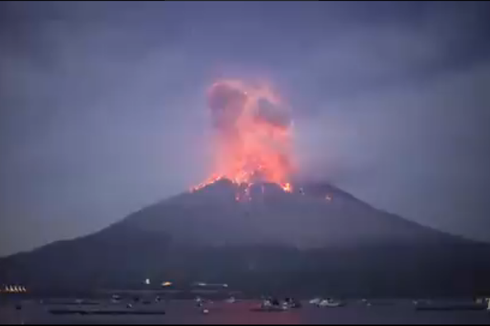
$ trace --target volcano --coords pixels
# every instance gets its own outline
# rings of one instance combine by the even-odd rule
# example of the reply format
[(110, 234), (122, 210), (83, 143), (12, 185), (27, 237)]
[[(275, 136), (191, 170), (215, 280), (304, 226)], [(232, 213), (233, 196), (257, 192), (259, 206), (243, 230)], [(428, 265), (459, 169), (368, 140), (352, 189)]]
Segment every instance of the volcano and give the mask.
[(273, 183), (256, 183), (244, 189), (239, 185), (226, 179), (221, 179), (197, 190), (172, 197), (136, 212), (97, 233), (71, 240), (56, 242), (27, 253), (16, 254), (0, 260), (0, 284), (22, 284), (33, 291), (76, 290), (141, 287), (147, 278), (159, 283), (169, 280), (175, 284), (190, 284), (195, 282), (226, 283), (235, 289), (252, 294), (281, 293), (304, 295), (332, 294), (350, 296), (451, 296), (489, 294), (490, 250), (488, 245), (471, 241), (437, 231), (374, 208), (332, 185), (324, 183), (296, 185), (290, 192)]

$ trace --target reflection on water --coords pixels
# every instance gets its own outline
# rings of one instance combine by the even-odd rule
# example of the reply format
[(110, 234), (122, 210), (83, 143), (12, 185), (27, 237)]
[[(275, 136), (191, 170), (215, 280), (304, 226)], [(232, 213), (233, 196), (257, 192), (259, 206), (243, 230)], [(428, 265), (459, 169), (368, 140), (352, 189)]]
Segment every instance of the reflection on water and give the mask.
[[(155, 309), (165, 309), (167, 314), (162, 316), (140, 315), (109, 316), (93, 315), (53, 315), (48, 312), (50, 308), (70, 308), (65, 305), (43, 305), (36, 302), (23, 302), (21, 310), (17, 310), (14, 303), (0, 304), (0, 324), (77, 324), (81, 323), (122, 324), (190, 324), (194, 323), (203, 324), (333, 324), (337, 323), (350, 324), (354, 323), (385, 324), (393, 323), (398, 324), (421, 324), (425, 323), (434, 324), (490, 324), (490, 313), (486, 311), (416, 311), (411, 301), (407, 300), (403, 301), (398, 300), (389, 305), (385, 304), (367, 306), (356, 301), (348, 302), (346, 306), (341, 308), (318, 308), (305, 303), (302, 309), (292, 310), (281, 312), (256, 312), (251, 310), (259, 305), (258, 301), (244, 301), (231, 304), (223, 302), (205, 305), (210, 312), (207, 316), (202, 313), (202, 308), (198, 308), (193, 301), (178, 301), (153, 303), (149, 306)], [(108, 302), (102, 302), (98, 307), (125, 307), (124, 301), (116, 305)], [(134, 309), (138, 308), (137, 304)]]
[[(208, 315), (202, 315), (200, 309), (195, 308), (187, 302), (173, 302), (166, 305), (168, 313), (166, 317), (169, 319), (184, 323), (191, 322), (210, 324), (216, 323), (217, 324), (300, 324), (304, 323), (300, 310), (292, 310), (281, 312), (257, 312), (251, 310), (260, 306), (260, 302), (250, 301), (245, 301), (232, 304), (224, 303), (216, 303), (206, 305), (210, 312)], [(188, 321), (179, 321), (187, 314)]]

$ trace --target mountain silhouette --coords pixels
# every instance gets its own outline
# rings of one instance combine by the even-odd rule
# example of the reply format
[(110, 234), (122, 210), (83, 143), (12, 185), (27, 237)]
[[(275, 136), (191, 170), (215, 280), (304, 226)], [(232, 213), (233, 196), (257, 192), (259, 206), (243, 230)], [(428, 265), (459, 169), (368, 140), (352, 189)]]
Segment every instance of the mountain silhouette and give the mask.
[(193, 192), (186, 192), (159, 202), (134, 213), (97, 233), (71, 240), (56, 242), (27, 253), (20, 253), (0, 260), (0, 284), (24, 284), (34, 291), (57, 291), (120, 288), (140, 288), (147, 277), (156, 282), (171, 281), (177, 284), (190, 284), (195, 282), (226, 283), (234, 288), (250, 294), (277, 293), (300, 295), (329, 294), (347, 296), (389, 296), (393, 297), (482, 295), (490, 293), (490, 245), (450, 235), (415, 223), (389, 213), (378, 210), (330, 184), (322, 183), (297, 185), (291, 193), (283, 191), (278, 185), (267, 183), (256, 183), (248, 191), (224, 179)]

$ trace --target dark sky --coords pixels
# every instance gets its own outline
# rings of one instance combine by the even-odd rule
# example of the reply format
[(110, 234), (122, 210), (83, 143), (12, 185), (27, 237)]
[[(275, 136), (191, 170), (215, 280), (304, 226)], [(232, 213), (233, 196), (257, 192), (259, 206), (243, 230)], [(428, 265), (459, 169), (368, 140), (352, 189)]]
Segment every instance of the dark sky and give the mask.
[(210, 123), (204, 91), (217, 77), (266, 78), (272, 81), (291, 105), (295, 122), (296, 152), (303, 175), (334, 181), (338, 186), (377, 207), (449, 232), (490, 241), (490, 7), (489, 3), (461, 2), (366, 3), (306, 2), (160, 2), (44, 2), (40, 3), (4, 2), (0, 3), (0, 256), (61, 239), (69, 238), (98, 230), (147, 204), (180, 192), (205, 178), (210, 170)]

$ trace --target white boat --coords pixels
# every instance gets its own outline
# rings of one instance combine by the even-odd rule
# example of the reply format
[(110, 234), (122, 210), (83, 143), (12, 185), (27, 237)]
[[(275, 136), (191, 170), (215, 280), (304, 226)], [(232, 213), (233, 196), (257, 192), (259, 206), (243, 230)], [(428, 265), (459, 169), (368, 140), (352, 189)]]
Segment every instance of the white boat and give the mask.
[(297, 309), (302, 307), (302, 305), (300, 301), (296, 300), (293, 298), (286, 298), (284, 302), (287, 306), (289, 308), (293, 309)]
[(281, 303), (277, 300), (273, 300), (265, 299), (261, 304), (259, 308), (252, 309), (255, 311), (272, 312), (283, 311), (288, 310), (288, 306), (286, 302)]
[(203, 301), (204, 300), (199, 297), (196, 297), (195, 302), (197, 307), (202, 307), (204, 303)]
[(318, 305), (322, 300), (323, 299), (319, 297), (317, 298), (311, 299), (309, 302), (309, 304), (316, 305)]
[(326, 300), (321, 300), (318, 305), (320, 307), (339, 307), (343, 304), (339, 301), (336, 301), (332, 299), (324, 299)]
[(231, 298), (226, 299), (226, 303), (235, 303), (236, 301), (237, 300), (233, 297), (229, 297)]
[(119, 303), (121, 301), (121, 297), (118, 295), (113, 295), (111, 299), (111, 302), (114, 303)]

